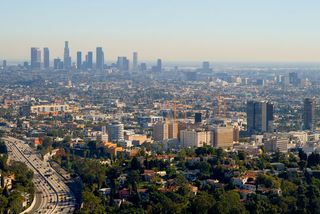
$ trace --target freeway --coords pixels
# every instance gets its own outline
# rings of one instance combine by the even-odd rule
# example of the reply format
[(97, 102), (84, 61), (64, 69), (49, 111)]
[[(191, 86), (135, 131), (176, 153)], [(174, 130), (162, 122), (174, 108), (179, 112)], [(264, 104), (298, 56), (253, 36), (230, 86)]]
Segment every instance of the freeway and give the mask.
[(59, 213), (73, 213), (75, 209), (75, 199), (73, 194), (69, 188), (64, 182), (63, 178), (50, 166), (48, 162), (42, 160), (35, 154), (33, 150), (29, 145), (22, 141), (11, 137), (3, 138), (8, 148), (10, 160), (14, 160), (19, 161), (24, 163), (34, 172), (34, 176), (33, 181), (35, 185), (36, 189), (36, 193), (35, 198), (36, 202), (35, 205), (29, 213), (44, 213), (48, 214)]

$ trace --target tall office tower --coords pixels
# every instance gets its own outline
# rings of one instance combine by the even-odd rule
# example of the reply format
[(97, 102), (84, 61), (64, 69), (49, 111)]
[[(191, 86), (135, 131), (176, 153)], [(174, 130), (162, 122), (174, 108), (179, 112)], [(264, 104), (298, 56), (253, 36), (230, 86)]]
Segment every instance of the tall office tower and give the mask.
[(158, 58), (157, 63), (155, 66), (152, 66), (152, 70), (151, 68), (152, 72), (161, 72), (162, 70), (162, 61), (163, 60), (159, 59)]
[(27, 69), (29, 68), (29, 64), (26, 60), (23, 64), (23, 67)]
[(40, 69), (41, 67), (41, 50), (38, 48), (33, 48), (35, 47), (31, 48), (31, 67), (32, 71), (34, 69)]
[(308, 98), (304, 99), (304, 108), (303, 113), (304, 129), (307, 130), (314, 130), (316, 127), (316, 102), (314, 98)]
[(77, 53), (77, 68), (79, 71), (82, 67), (82, 54), (79, 50)]
[(92, 69), (93, 67), (93, 52), (89, 51), (91, 52), (88, 52), (86, 59), (86, 68), (88, 69)]
[(181, 130), (180, 133), (180, 141), (184, 148), (185, 147), (202, 147), (206, 145), (211, 145), (212, 141), (212, 136), (211, 131), (199, 130), (191, 130), (185, 129), (187, 130)]
[(202, 70), (205, 71), (210, 71), (210, 63), (208, 61), (204, 61), (202, 64)]
[(228, 148), (232, 148), (234, 140), (233, 137), (233, 127), (217, 127), (213, 129), (213, 138), (212, 136), (213, 142), (213, 146), (219, 148), (227, 149)]
[(63, 63), (60, 58), (56, 58), (55, 60), (54, 58), (54, 69), (63, 69)]
[(147, 70), (147, 64), (145, 63), (141, 63), (140, 66), (140, 71), (143, 72)]
[(68, 41), (65, 41), (64, 54), (64, 63), (63, 61), (64, 65), (64, 69), (70, 69), (71, 67), (71, 61), (70, 52), (69, 48)]
[(43, 49), (44, 59), (44, 68), (47, 68), (45, 69), (49, 68), (50, 64), (50, 61), (49, 48), (45, 48)]
[(133, 65), (132, 70), (134, 71), (138, 71), (138, 53), (137, 52), (133, 52)]
[(2, 66), (4, 70), (7, 66), (7, 61), (5, 60), (3, 60)]
[(249, 133), (256, 133), (271, 132), (273, 129), (273, 104), (269, 102), (261, 101), (263, 102), (253, 101), (248, 101), (247, 104), (247, 129)]
[(107, 131), (108, 129), (108, 135), (109, 141), (117, 141), (124, 140), (124, 125), (122, 123), (116, 122), (111, 123), (113, 124), (108, 125)]
[(290, 72), (289, 75), (289, 83), (295, 86), (299, 85), (300, 84), (300, 80), (297, 73), (295, 72)]
[(171, 122), (169, 122), (169, 127), (168, 125), (169, 131), (168, 129), (169, 139), (177, 139), (179, 134), (179, 124), (177, 122), (173, 121)]
[(197, 123), (201, 123), (202, 121), (202, 114), (200, 112), (196, 112), (194, 116), (194, 122)]
[(161, 72), (162, 70), (162, 61), (163, 60), (159, 59), (157, 61), (157, 72)]
[(153, 127), (153, 139), (156, 141), (161, 141), (169, 139), (169, 132), (168, 134), (169, 128), (169, 124), (165, 122), (158, 122), (160, 123), (156, 123)]
[(128, 61), (127, 57), (118, 57), (117, 64), (117, 68), (121, 71), (129, 71), (129, 59)]
[(102, 47), (97, 47), (96, 50), (96, 69), (99, 70), (103, 70), (104, 66), (104, 53), (102, 49)]
[(106, 126), (102, 126), (101, 129), (103, 134), (106, 134), (107, 132), (107, 127)]
[(160, 141), (170, 139), (177, 139), (179, 134), (179, 127), (177, 122), (171, 121), (172, 122), (166, 121), (156, 123), (153, 127), (153, 137), (155, 141)]

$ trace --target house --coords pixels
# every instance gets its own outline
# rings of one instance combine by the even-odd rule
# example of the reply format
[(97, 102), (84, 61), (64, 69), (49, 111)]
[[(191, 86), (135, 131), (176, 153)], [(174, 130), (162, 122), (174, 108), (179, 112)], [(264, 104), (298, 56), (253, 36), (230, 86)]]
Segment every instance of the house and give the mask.
[(10, 174), (12, 175), (4, 176), (3, 181), (3, 188), (8, 188), (6, 189), (10, 190), (12, 189), (13, 181), (15, 180), (15, 176), (14, 174)]
[(243, 185), (242, 188), (247, 190), (254, 191), (256, 190), (256, 185), (246, 183), (246, 184)]
[(130, 196), (130, 192), (126, 187), (125, 189), (119, 190), (118, 194), (120, 199), (126, 199)]
[(141, 188), (137, 189), (137, 191), (138, 193), (142, 199), (148, 199), (149, 194), (148, 193), (148, 189), (142, 188)]
[(110, 195), (111, 191), (111, 188), (101, 188), (103, 189), (99, 189), (98, 192), (102, 195), (106, 195), (104, 196), (109, 195)]
[(198, 189), (199, 188), (190, 184), (188, 186), (190, 190), (193, 194), (193, 195), (197, 195)]
[(239, 193), (241, 197), (241, 199), (247, 200), (248, 196), (255, 193), (254, 191), (246, 189), (238, 189), (235, 191), (239, 192)]
[(23, 197), (22, 206), (23, 208), (27, 206), (30, 202), (30, 194), (25, 192), (24, 192), (20, 195)]
[(282, 163), (270, 163), (271, 166), (275, 169), (279, 171), (281, 171), (285, 170), (285, 165)]
[(158, 171), (157, 174), (161, 177), (167, 176), (165, 175), (167, 174), (166, 171)]
[(127, 174), (121, 174), (117, 179), (119, 182), (120, 187), (123, 187), (125, 184), (127, 180)]
[(243, 176), (235, 177), (232, 178), (232, 182), (235, 186), (240, 188), (243, 189), (248, 189), (254, 191), (255, 189), (256, 172), (251, 171), (247, 171)]
[(154, 178), (156, 175), (156, 174), (154, 170), (144, 170), (144, 173), (142, 174), (143, 178), (147, 181), (151, 181), (153, 177)]

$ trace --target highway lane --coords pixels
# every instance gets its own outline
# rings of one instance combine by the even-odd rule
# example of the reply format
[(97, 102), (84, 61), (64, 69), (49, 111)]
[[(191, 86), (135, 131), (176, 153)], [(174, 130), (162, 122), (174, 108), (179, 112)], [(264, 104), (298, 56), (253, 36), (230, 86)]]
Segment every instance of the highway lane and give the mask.
[(36, 189), (36, 204), (34, 208), (33, 207), (32, 212), (39, 211), (42, 213), (50, 213), (45, 211), (47, 211), (47, 206), (49, 205), (48, 198), (50, 198), (54, 193), (53, 191), (49, 191), (47, 187), (46, 186), (46, 182), (36, 169), (25, 159), (13, 144), (7, 142), (7, 146), (9, 151), (9, 155), (11, 155), (11, 159), (25, 163), (34, 173), (34, 177), (33, 181), (35, 185)]
[(73, 213), (75, 209), (75, 199), (72, 193), (69, 188), (64, 182), (60, 175), (52, 168), (50, 166), (48, 162), (40, 160), (40, 158), (34, 153), (32, 148), (28, 145), (21, 141), (14, 138), (8, 137), (4, 139), (12, 156), (11, 159), (21, 161), (27, 164), (28, 167), (33, 170), (35, 175), (34, 182), (38, 192), (42, 192), (38, 195), (42, 195), (39, 201), (39, 196), (37, 197), (36, 210), (37, 213)]

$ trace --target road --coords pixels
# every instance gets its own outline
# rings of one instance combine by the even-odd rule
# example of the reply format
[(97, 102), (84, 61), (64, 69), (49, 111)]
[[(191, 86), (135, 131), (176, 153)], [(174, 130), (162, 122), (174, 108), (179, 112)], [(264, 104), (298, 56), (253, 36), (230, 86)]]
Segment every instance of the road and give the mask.
[(3, 138), (8, 148), (10, 160), (14, 160), (19, 161), (24, 163), (34, 172), (34, 176), (33, 181), (35, 185), (36, 189), (36, 203), (32, 210), (28, 213), (44, 213), (48, 214), (59, 213), (73, 213), (75, 209), (75, 199), (73, 194), (69, 188), (65, 183), (62, 177), (49, 165), (49, 163), (40, 159), (29, 145), (22, 141), (11, 137)]

